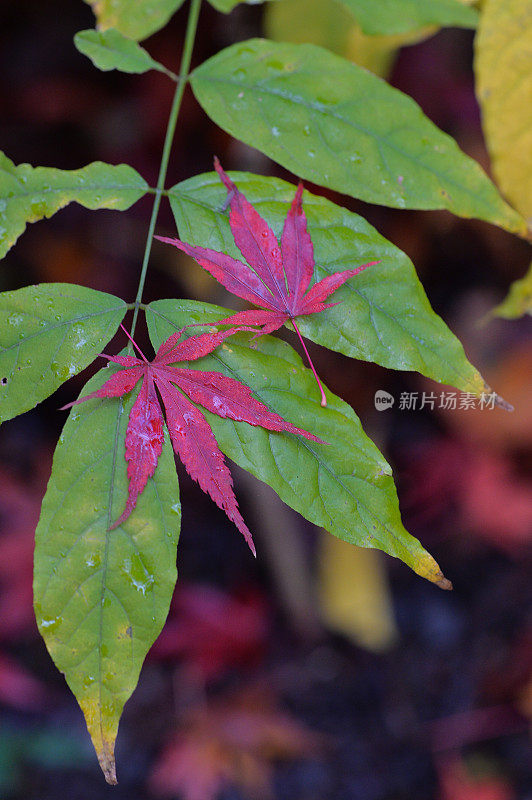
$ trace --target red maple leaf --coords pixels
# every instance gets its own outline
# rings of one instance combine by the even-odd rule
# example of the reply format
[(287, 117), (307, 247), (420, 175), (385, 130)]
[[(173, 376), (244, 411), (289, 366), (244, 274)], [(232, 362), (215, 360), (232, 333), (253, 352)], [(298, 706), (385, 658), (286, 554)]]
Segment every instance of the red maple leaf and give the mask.
[(189, 474), (238, 527), (255, 555), (252, 537), (240, 514), (232, 488), (232, 478), (212, 431), (204, 415), (193, 403), (198, 403), (220, 417), (241, 421), (273, 431), (289, 431), (323, 444), (319, 438), (293, 425), (255, 399), (249, 387), (219, 373), (170, 366), (176, 362), (196, 360), (210, 353), (237, 330), (232, 328), (226, 331), (192, 336), (179, 343), (184, 328), (170, 336), (160, 347), (153, 361), (149, 362), (133, 341), (142, 359), (131, 356), (102, 356), (124, 368), (110, 377), (98, 390), (63, 407), (67, 408), (92, 398), (118, 397), (128, 394), (142, 378), (142, 386), (130, 413), (125, 438), (125, 455), (129, 485), (125, 510), (109, 529), (114, 529), (128, 518), (149, 478), (154, 474), (164, 441), (164, 420), (159, 395), (165, 408), (166, 422), (173, 447)]
[(257, 336), (274, 332), (287, 322), (291, 322), (300, 340), (321, 392), (321, 406), (327, 405), (324, 391), (295, 321), (296, 317), (320, 312), (338, 304), (323, 302), (346, 281), (377, 262), (370, 262), (353, 269), (328, 275), (309, 289), (314, 270), (313, 245), (307, 229), (306, 217), (302, 207), (303, 184), (299, 185), (284, 223), (280, 246), (273, 231), (226, 174), (215, 156), (214, 166), (227, 189), (231, 211), (229, 221), (236, 245), (248, 263), (244, 263), (218, 251), (188, 244), (173, 238), (155, 236), (161, 241), (174, 245), (189, 255), (230, 291), (265, 310), (246, 310), (211, 324), (254, 325), (263, 327)]
[(306, 727), (288, 713), (280, 709), (278, 701), (271, 691), (258, 685), (243, 688), (231, 695), (191, 706), (183, 717), (178, 732), (171, 737), (153, 766), (149, 780), (149, 788), (153, 796), (174, 798), (178, 796), (184, 800), (214, 800), (232, 786), (240, 789), (239, 796), (266, 800), (273, 797), (274, 764), (282, 760), (289, 761), (304, 758), (320, 758), (329, 741), (325, 736)]

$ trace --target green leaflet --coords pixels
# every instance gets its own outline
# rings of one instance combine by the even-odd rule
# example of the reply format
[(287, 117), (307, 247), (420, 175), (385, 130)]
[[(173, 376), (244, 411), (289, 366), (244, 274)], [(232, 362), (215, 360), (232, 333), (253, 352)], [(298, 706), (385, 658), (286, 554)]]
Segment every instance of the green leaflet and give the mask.
[(454, 26), (468, 28), (475, 28), (478, 22), (478, 12), (458, 0), (377, 0), (337, 0), (343, 5), (350, 10), (365, 33), (373, 35), (386, 34), (395, 34), (413, 30), (427, 25)]
[(242, 3), (246, 3), (254, 5), (258, 4), (263, 2), (263, 0), (208, 0), (210, 4), (216, 9), (221, 12), (225, 13), (229, 13), (238, 5)]
[[(432, 309), (408, 257), (383, 237), (361, 217), (318, 196), (305, 192), (303, 204), (313, 245), (316, 262), (315, 275), (317, 281), (327, 274), (349, 269), (361, 264), (379, 259), (380, 263), (350, 280), (334, 294), (332, 300), (341, 304), (318, 314), (298, 318), (299, 329), (311, 340), (349, 356), (375, 362), (387, 367), (404, 370), (415, 370), (434, 379), (477, 394), (485, 391), (484, 381), (476, 369), (467, 361), (461, 344)], [(242, 256), (236, 246), (229, 226), (228, 211), (224, 209), (226, 191), (215, 172), (188, 179), (169, 190), (169, 197), (180, 236), (184, 241), (222, 251), (241, 260)], [(247, 173), (230, 173), (240, 189), (270, 224), (279, 239), (285, 218), (296, 188), (281, 180)]]
[(63, 383), (89, 365), (113, 336), (125, 314), (127, 307), (124, 301), (114, 296), (77, 285), (56, 283), (35, 285), (0, 294), (0, 423), (30, 409), (50, 395)]
[(178, 8), (183, 4), (184, 0), (84, 0), (92, 7), (97, 23), (98, 30), (105, 30), (113, 28), (128, 37), (135, 40), (142, 40), (163, 27)]
[(522, 316), (528, 314), (532, 315), (532, 262), (524, 277), (513, 282), (506, 297), (498, 306), (493, 309), (492, 314), (507, 319), (514, 319)]
[[(261, 428), (220, 418), (203, 410), (223, 452), (242, 467), (270, 485), (285, 502), (312, 522), (344, 540), (357, 545), (377, 548), (401, 559), (420, 575), (446, 588), (448, 584), (435, 561), (402, 526), (391, 469), (375, 446), (366, 436), (354, 411), (331, 392), (327, 394), (328, 408), (320, 406), (311, 372), (303, 367), (300, 357), (285, 343), (272, 337), (262, 337), (249, 346), (249, 334), (239, 334), (229, 340), (212, 355), (194, 362), (195, 369), (216, 371), (235, 378), (250, 386), (257, 398), (288, 420), (322, 438), (328, 445), (319, 445), (289, 433), (272, 433)], [(226, 309), (194, 301), (162, 300), (148, 304), (146, 315), (151, 341), (155, 348), (173, 332), (191, 322), (220, 318), (228, 313)]]
[(75, 46), (80, 52), (89, 57), (95, 66), (104, 71), (116, 69), (129, 73), (143, 73), (151, 69), (157, 70), (168, 74), (168, 70), (160, 63), (151, 58), (148, 52), (134, 41), (113, 28), (104, 31), (86, 30), (78, 32), (74, 38)]
[(148, 185), (134, 169), (126, 165), (113, 166), (102, 162), (94, 162), (80, 169), (70, 171), (44, 167), (33, 167), (28, 164), (15, 165), (0, 151), (0, 257), (3, 257), (24, 231), (27, 223), (50, 217), (59, 210), (74, 201), (91, 210), (104, 208), (118, 210), (126, 210), (148, 191)]
[[(137, 392), (133, 391), (124, 404), (121, 399), (91, 400), (72, 409), (54, 455), (53, 467), (36, 532), (34, 598), (37, 623), (56, 666), (61, 670), (83, 711), (104, 774), (109, 782), (116, 782), (113, 749), (122, 709), (135, 687), (145, 655), (160, 632), (166, 618), (176, 578), (176, 550), (180, 521), (178, 485), (171, 444), (168, 435), (155, 473), (138, 500), (135, 512), (121, 527), (108, 532), (109, 524), (121, 514), (127, 494), (126, 463), (124, 457), (125, 432), (129, 413)], [(99, 387), (111, 374), (108, 368), (101, 370), (83, 389), (83, 396)]]
[(367, 201), (402, 208), (434, 209), (445, 208), (460, 216), (484, 219), (513, 232), (526, 234), (525, 221), (506, 204), (478, 164), (461, 152), (454, 140), (436, 127), (413, 100), (366, 70), (320, 47), (306, 44), (290, 44), (254, 39), (228, 47), (201, 65), (192, 73), (191, 82), (198, 101), (217, 124), (234, 136), (260, 150), (291, 171), (313, 182)]

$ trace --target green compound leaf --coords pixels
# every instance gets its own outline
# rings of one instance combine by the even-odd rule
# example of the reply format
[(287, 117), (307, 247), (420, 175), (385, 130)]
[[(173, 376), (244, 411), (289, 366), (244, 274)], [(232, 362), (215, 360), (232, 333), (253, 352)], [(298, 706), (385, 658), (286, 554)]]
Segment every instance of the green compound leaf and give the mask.
[(178, 8), (183, 4), (184, 0), (84, 0), (91, 6), (97, 22), (98, 29), (103, 30), (113, 28), (128, 37), (135, 40), (142, 40), (163, 27)]
[(493, 311), (493, 315), (508, 319), (514, 319), (522, 316), (528, 314), (532, 315), (532, 262), (527, 272), (524, 277), (513, 282), (510, 287), (509, 293), (502, 303), (497, 306)]
[[(312, 522), (344, 540), (361, 546), (378, 548), (402, 560), (421, 576), (446, 588), (450, 587), (435, 561), (402, 526), (391, 469), (375, 446), (366, 436), (354, 411), (334, 394), (327, 392), (328, 407), (321, 408), (311, 371), (302, 366), (301, 360), (292, 348), (280, 340), (267, 336), (255, 340), (250, 348), (250, 334), (238, 334), (230, 339), (212, 355), (194, 362), (196, 369), (217, 371), (249, 385), (257, 398), (288, 420), (308, 430), (330, 444), (320, 445), (289, 433), (276, 433), (204, 412), (222, 451), (234, 461), (273, 488), (281, 499)], [(152, 344), (155, 348), (174, 331), (190, 323), (219, 318), (228, 314), (227, 309), (193, 301), (162, 300), (151, 303), (145, 311)]]
[(115, 69), (129, 73), (143, 73), (152, 69), (167, 73), (169, 73), (163, 65), (151, 58), (148, 52), (134, 41), (113, 28), (104, 31), (88, 30), (78, 32), (73, 39), (77, 50), (91, 59), (94, 65), (103, 71), (107, 71)]
[(33, 167), (28, 164), (15, 165), (0, 151), (0, 257), (1, 259), (24, 231), (27, 223), (50, 217), (59, 210), (74, 201), (91, 210), (103, 209), (126, 210), (149, 190), (148, 184), (134, 169), (127, 165), (114, 166), (100, 162), (94, 162), (80, 169), (71, 171), (45, 167)]
[[(52, 657), (81, 706), (103, 771), (109, 783), (115, 783), (114, 744), (123, 707), (135, 688), (144, 657), (163, 627), (176, 579), (176, 549), (180, 523), (180, 509), (177, 476), (168, 434), (154, 475), (139, 498), (134, 514), (120, 527), (109, 532), (109, 523), (121, 513), (127, 497), (126, 463), (124, 457), (126, 424), (137, 392), (132, 392), (126, 403), (119, 399), (92, 400), (72, 409), (55, 452), (53, 466), (36, 533), (34, 580), (34, 602), (38, 626)], [(110, 376), (112, 367), (101, 370), (82, 390), (82, 396), (96, 389)]]
[(453, 139), (438, 129), (424, 114), (413, 100), (366, 70), (320, 47), (306, 44), (287, 44), (255, 39), (232, 45), (205, 62), (192, 73), (191, 82), (196, 97), (210, 117), (222, 128), (307, 180), (370, 202), (402, 208), (432, 209), (445, 208), (460, 216), (484, 219), (513, 232), (526, 234), (525, 221), (506, 204), (477, 163), (462, 153)]
[(35, 285), (0, 294), (0, 423), (30, 409), (50, 395), (64, 382), (90, 364), (114, 335), (127, 310), (125, 302), (118, 297), (77, 285), (56, 283)]
[[(350, 280), (329, 299), (340, 304), (318, 314), (298, 317), (298, 327), (309, 339), (351, 357), (375, 362), (390, 368), (417, 371), (435, 380), (453, 385), (462, 390), (481, 394), (486, 388), (480, 373), (467, 361), (461, 344), (431, 307), (410, 260), (404, 253), (384, 238), (361, 217), (321, 197), (304, 192), (303, 206), (314, 248), (316, 282), (329, 274), (354, 268), (360, 264), (377, 260), (381, 261)], [(224, 210), (226, 191), (215, 172), (194, 177), (175, 186), (168, 193), (180, 236), (184, 241), (224, 252), (238, 259), (242, 257), (236, 246), (229, 226), (228, 211)], [(295, 193), (295, 187), (281, 180), (245, 173), (229, 173), (239, 188), (270, 225), (279, 239), (285, 218)]]
[(452, 26), (468, 28), (475, 28), (478, 23), (478, 12), (457, 0), (377, 0), (337, 0), (351, 12), (365, 33), (373, 35), (397, 34), (417, 29), (426, 25)]

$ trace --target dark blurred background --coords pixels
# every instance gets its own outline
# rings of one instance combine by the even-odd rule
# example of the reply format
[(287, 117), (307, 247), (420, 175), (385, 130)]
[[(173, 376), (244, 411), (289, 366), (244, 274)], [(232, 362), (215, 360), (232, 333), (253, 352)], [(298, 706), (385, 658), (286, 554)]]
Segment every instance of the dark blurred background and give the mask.
[[(37, 409), (1, 426), (0, 448), (0, 797), (32, 800), (176, 797), (186, 800), (318, 800), (530, 800), (532, 796), (529, 731), (532, 708), (532, 644), (530, 575), (532, 522), (532, 320), (486, 320), (487, 311), (503, 298), (510, 282), (524, 273), (529, 255), (525, 244), (488, 224), (458, 219), (445, 212), (406, 212), (371, 206), (313, 187), (366, 218), (412, 258), (434, 308), (462, 340), (470, 359), (516, 411), (400, 411), (400, 392), (441, 391), (439, 386), (412, 373), (398, 373), (312, 347), (318, 370), (330, 388), (349, 402), (394, 468), (405, 525), (436, 558), (455, 586), (452, 594), (439, 591), (398, 562), (373, 551), (347, 548), (288, 510), (271, 491), (233, 466), (237, 497), (257, 539), (256, 563), (235, 528), (182, 472), (183, 525), (178, 554), (179, 581), (165, 631), (148, 656), (136, 691), (125, 710), (117, 746), (119, 786), (105, 786), (78, 708), (37, 633), (31, 602), (33, 536), (56, 442), (65, 418), (57, 409), (77, 394), (91, 371), (70, 381)], [(174, 85), (158, 72), (137, 76), (100, 72), (72, 46), (74, 32), (94, 26), (91, 9), (80, 0), (3, 0), (0, 6), (0, 147), (14, 162), (73, 169), (95, 160), (130, 163), (154, 186)], [(127, 212), (90, 212), (73, 204), (47, 221), (30, 226), (2, 264), (1, 290), (47, 281), (76, 282), (134, 300), (152, 200), (147, 197)], [(414, 97), (431, 118), (489, 171), (473, 84), (471, 32), (448, 29), (399, 53), (388, 79)], [(167, 185), (211, 168), (214, 152), (226, 167), (295, 178), (211, 124), (187, 89), (171, 159)], [(155, 244), (144, 298), (189, 297), (230, 304), (224, 289), (168, 249)], [(262, 34), (262, 7), (241, 6), (225, 17), (204, 4), (194, 56), (196, 64), (232, 42)], [(187, 8), (146, 43), (153, 57), (178, 71)], [(382, 388), (397, 398), (393, 409), (376, 412), (373, 397)], [(161, 234), (175, 231), (169, 208), (163, 204), (157, 228)]]

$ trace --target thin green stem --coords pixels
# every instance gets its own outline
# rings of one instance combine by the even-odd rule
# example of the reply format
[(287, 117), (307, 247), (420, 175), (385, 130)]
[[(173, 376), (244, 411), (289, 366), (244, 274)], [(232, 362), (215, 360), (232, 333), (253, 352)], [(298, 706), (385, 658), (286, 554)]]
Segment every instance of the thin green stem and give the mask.
[(181, 78), (173, 72), (165, 67), (165, 66), (161, 64), (158, 66), (158, 70), (164, 74), (165, 74), (170, 78), (177, 83), (181, 80)]
[(201, 0), (191, 0), (178, 82), (172, 104), (165, 139), (157, 184), (147, 237), (132, 322), (130, 333), (133, 338), (135, 330), (145, 282), (155, 227), (165, 182), (170, 154), (178, 116), (185, 87), (188, 80), (188, 76), (199, 15)]

